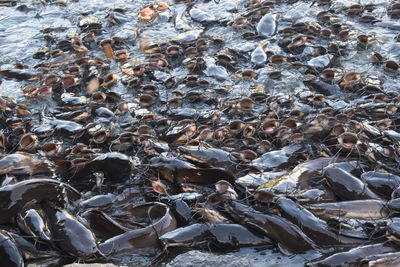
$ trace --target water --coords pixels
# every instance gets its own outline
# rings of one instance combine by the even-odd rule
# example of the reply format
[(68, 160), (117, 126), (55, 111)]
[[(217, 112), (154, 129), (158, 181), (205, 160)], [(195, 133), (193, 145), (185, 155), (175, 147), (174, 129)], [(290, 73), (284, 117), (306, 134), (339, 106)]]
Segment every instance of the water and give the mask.
[(217, 266), (217, 265), (234, 267), (247, 266), (261, 267), (266, 266), (270, 267), (285, 266), (297, 267), (304, 266), (304, 264), (310, 260), (314, 259), (321, 255), (317, 252), (313, 252), (299, 255), (288, 256), (284, 256), (278, 252), (270, 251), (258, 251), (246, 248), (239, 251), (220, 254), (215, 254), (196, 250), (184, 253), (178, 256), (170, 262), (166, 264), (166, 267), (191, 266), (189, 267), (202, 266)]
[[(170, 2), (171, 8), (165, 14), (169, 22), (162, 22), (146, 25), (138, 21), (137, 14), (141, 7), (152, 1), (129, 3), (122, 1), (74, 1), (68, 2), (64, 5), (53, 3), (43, 4), (33, 1), (26, 1), (14, 7), (1, 7), (0, 12), (0, 32), (2, 37), (0, 43), (1, 64), (12, 64), (16, 62), (22, 62), (30, 68), (34, 68), (41, 60), (32, 58), (32, 55), (40, 49), (54, 49), (54, 44), (50, 45), (45, 39), (52, 38), (56, 40), (64, 39), (71, 36), (84, 36), (78, 25), (83, 16), (98, 20), (102, 24), (101, 35), (95, 38), (96, 42), (107, 38), (118, 37), (124, 38), (125, 42), (124, 46), (131, 52), (129, 63), (133, 64), (144, 63), (145, 55), (138, 48), (138, 40), (133, 32), (138, 29), (141, 33), (139, 37), (149, 39), (153, 42), (169, 41), (182, 32), (174, 28), (174, 12), (182, 9), (184, 5), (175, 5)], [(368, 56), (371, 51), (379, 51), (387, 59), (400, 57), (393, 41), (396, 31), (366, 23), (357, 22), (358, 16), (347, 16), (342, 13), (335, 16), (337, 22), (347, 24), (351, 29), (351, 39), (348, 43), (349, 55), (345, 55), (341, 60), (343, 71), (358, 71), (368, 75), (376, 76), (384, 82), (383, 87), (388, 91), (396, 91), (396, 82), (391, 75), (382, 71), (381, 67), (375, 66), (368, 60)], [(194, 7), (204, 10), (213, 10), (218, 21), (227, 21), (223, 25), (213, 24), (205, 26), (191, 20), (186, 13), (184, 17), (191, 29), (203, 30), (203, 36), (220, 37), (224, 40), (224, 46), (210, 46), (208, 54), (213, 55), (217, 52), (232, 50), (237, 51), (238, 47), (251, 42), (255, 47), (261, 39), (245, 40), (240, 36), (245, 30), (236, 31), (229, 27), (229, 23), (239, 16), (240, 12), (244, 12), (246, 1), (231, 1), (212, 1), (205, 3), (197, 2)], [(250, 82), (238, 80), (234, 75), (222, 82), (209, 77), (204, 77), (212, 83), (205, 93), (214, 96), (213, 89), (223, 86), (233, 87), (228, 93), (233, 96), (248, 96), (252, 91), (248, 89), (252, 85), (264, 85), (267, 92), (272, 94), (283, 93), (292, 94), (295, 89), (303, 87), (300, 77), (304, 74), (290, 68), (289, 64), (282, 66), (266, 66), (257, 70), (259, 75), (257, 79)], [(314, 21), (317, 14), (328, 7), (315, 5), (310, 8), (310, 3), (299, 2), (291, 4), (280, 4), (273, 11), (281, 14), (278, 30), (283, 29), (293, 23), (307, 22)], [(376, 5), (374, 12), (375, 16), (392, 25), (396, 22), (390, 19), (385, 12), (388, 7), (387, 1), (371, 1), (367, 3)], [(22, 94), (15, 82), (4, 81), (0, 84), (1, 94), (21, 99)], [(355, 39), (356, 34), (369, 34), (377, 40), (366, 50), (357, 50)], [(119, 14), (123, 23), (116, 25), (111, 25), (109, 19), (113, 9), (122, 9), (124, 14)], [(182, 78), (188, 73), (187, 69), (178, 67), (168, 71), (167, 76), (172, 76), (177, 79)], [(282, 70), (283, 78), (277, 81), (268, 78), (266, 74), (272, 70)], [(273, 37), (267, 49), (276, 53), (284, 54)], [(349, 5), (351, 1), (334, 1), (332, 5), (338, 11)], [(243, 69), (253, 68), (249, 61), (242, 60), (237, 62), (238, 70)], [(132, 95), (119, 84), (113, 90), (122, 93), (128, 98)], [(326, 46), (331, 40), (320, 40), (312, 45)], [(92, 47), (89, 55), (101, 56), (98, 50), (94, 51), (97, 47)], [(119, 73), (118, 64), (111, 63), (110, 70)], [(178, 88), (185, 92), (187, 88)], [(25, 86), (23, 81), (19, 87)], [(313, 52), (309, 50), (302, 54)]]
[[(149, 62), (146, 54), (138, 48), (143, 39), (156, 44), (181, 39), (181, 34), (187, 30), (196, 30), (209, 42), (207, 50), (199, 53), (208, 62), (218, 54), (232, 55), (235, 60), (233, 69), (227, 71), (223, 78), (205, 71), (199, 74), (199, 78), (209, 81), (209, 85), (205, 87), (188, 87), (184, 82), (191, 69), (186, 67), (179, 61), (172, 61), (167, 69), (153, 70), (159, 90), (156, 104), (150, 108), (138, 110), (138, 92), (128, 88), (121, 82), (124, 77), (117, 61), (107, 61), (110, 67), (106, 72), (118, 73), (120, 79), (110, 90), (121, 94), (123, 100), (129, 103), (134, 114), (157, 113), (165, 112), (165, 106), (172, 97), (183, 97), (191, 91), (199, 92), (210, 101), (198, 102), (183, 101), (181, 111), (186, 109), (194, 114), (184, 116), (191, 117), (218, 109), (218, 105), (228, 98), (235, 99), (247, 97), (256, 91), (283, 98), (290, 96), (297, 98), (310, 92), (302, 82), (304, 75), (309, 69), (305, 66), (294, 66), (294, 62), (304, 63), (316, 57), (314, 48), (318, 46), (326, 47), (332, 42), (332, 38), (312, 40), (304, 51), (297, 55), (287, 54), (278, 44), (283, 35), (279, 33), (268, 40), (267, 52), (288, 56), (291, 60), (281, 65), (266, 64), (260, 67), (254, 66), (249, 59), (251, 53), (263, 39), (259, 38), (244, 39), (242, 35), (250, 29), (235, 30), (231, 26), (234, 19), (246, 13), (247, 0), (193, 1), (194, 7), (212, 15), (218, 23), (202, 24), (190, 18), (185, 10), (186, 4), (175, 4), (169, 0), (170, 9), (162, 12), (160, 20), (147, 24), (140, 22), (137, 15), (140, 8), (154, 1), (111, 1), (93, 0), (49, 2), (30, 1), (17, 1), (17, 6), (7, 7), (0, 7), (0, 70), (10, 69), (14, 63), (20, 62), (28, 69), (35, 70), (43, 62), (58, 60), (59, 58), (37, 59), (32, 56), (39, 51), (51, 52), (55, 50), (58, 41), (76, 36), (83, 38), (88, 32), (79, 27), (83, 20), (96, 21), (101, 24), (101, 30), (88, 45), (89, 51), (84, 55), (106, 59), (98, 44), (102, 40), (111, 38), (122, 40), (120, 47), (128, 50), (130, 54), (127, 63), (133, 66)], [(332, 18), (335, 23), (339, 23), (350, 30), (349, 41), (333, 41), (338, 45), (346, 46), (339, 59), (338, 75), (348, 72), (360, 72), (363, 79), (378, 81), (384, 92), (399, 92), (399, 73), (383, 72), (382, 65), (373, 65), (368, 55), (373, 51), (381, 53), (385, 60), (400, 60), (400, 44), (394, 41), (399, 29), (399, 20), (390, 18), (387, 13), (390, 1), (380, 0), (351, 1), (337, 0), (332, 2), (330, 9), (335, 11)], [(304, 256), (287, 257), (277, 252), (258, 252), (246, 249), (224, 255), (216, 255), (195, 251), (180, 255), (166, 266), (202, 266), (222, 264), (262, 266), (299, 266), (319, 255), (317, 252)], [(270, 11), (280, 13), (278, 32), (296, 23), (307, 23), (319, 28), (329, 28), (317, 21), (316, 16), (322, 11), (329, 10), (328, 6), (312, 5), (310, 1), (295, 1), (291, 3), (279, 3)], [(24, 97), (22, 89), (26, 86), (40, 86), (41, 81), (32, 82), (1, 78), (0, 95), (13, 98), (30, 106), (32, 110), (39, 111), (43, 104), (55, 107), (54, 99), (47, 97), (43, 99), (32, 99)], [(360, 22), (360, 16), (348, 16), (343, 8), (356, 3), (375, 6), (371, 14), (381, 21), (375, 24)], [(343, 92), (328, 98), (327, 103), (334, 107), (350, 108), (357, 96), (351, 92)], [(248, 69), (253, 69), (257, 74), (257, 78), (249, 80), (238, 79), (236, 73)], [(366, 49), (359, 49), (356, 37), (361, 34), (369, 35), (372, 41)], [(177, 86), (169, 91), (162, 82), (172, 77), (176, 80)], [(65, 59), (74, 59), (83, 56), (73, 52), (64, 52)], [(50, 69), (50, 72), (63, 76), (63, 65)], [(281, 71), (281, 79), (272, 79), (268, 74), (273, 71)], [(111, 18), (114, 12), (121, 23), (113, 24)], [(265, 107), (256, 105), (255, 113), (262, 113)], [(84, 87), (75, 94), (85, 95)], [(228, 120), (228, 116), (224, 114), (220, 120)], [(300, 101), (294, 105), (305, 108)]]

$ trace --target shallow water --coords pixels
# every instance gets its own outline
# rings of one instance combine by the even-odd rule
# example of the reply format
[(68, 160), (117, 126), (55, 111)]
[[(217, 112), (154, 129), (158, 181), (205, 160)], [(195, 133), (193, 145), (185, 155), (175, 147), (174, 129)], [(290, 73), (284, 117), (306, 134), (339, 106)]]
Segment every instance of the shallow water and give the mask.
[(258, 252), (252, 249), (241, 249), (240, 251), (221, 254), (212, 254), (207, 252), (195, 251), (186, 252), (178, 256), (165, 266), (167, 267), (190, 266), (214, 266), (219, 265), (235, 267), (246, 266), (262, 267), (263, 266), (273, 267), (280, 266), (290, 266), (297, 267), (304, 266), (304, 264), (310, 260), (317, 258), (320, 254), (315, 252), (299, 255), (287, 256), (283, 256), (279, 253), (270, 251), (266, 251)]
[[(170, 22), (156, 22), (148, 26), (139, 22), (136, 15), (141, 6), (151, 2), (147, 1), (128, 3), (121, 1), (78, 1), (69, 2), (64, 6), (53, 4), (40, 4), (34, 1), (25, 1), (14, 7), (1, 7), (0, 12), (0, 30), (1, 36), (0, 45), (1, 65), (22, 62), (30, 68), (34, 68), (41, 60), (32, 58), (33, 54), (40, 49), (48, 49), (48, 43), (43, 39), (52, 37), (57, 40), (69, 36), (80, 35), (81, 30), (78, 26), (80, 16), (88, 16), (103, 24), (101, 35), (97, 40), (115, 37), (123, 37), (126, 42), (125, 46), (132, 53), (128, 61), (132, 64), (144, 63), (146, 57), (138, 48), (138, 42), (132, 31), (135, 27), (141, 31), (140, 38), (146, 37), (154, 42), (165, 42), (175, 38), (181, 31), (175, 29), (173, 22), (174, 11), (181, 9), (184, 5), (175, 5), (171, 3), (171, 9), (166, 12)], [(369, 61), (368, 56), (371, 51), (378, 51), (386, 58), (398, 59), (400, 54), (393, 40), (398, 32), (382, 27), (376, 26), (370, 23), (359, 23), (356, 16), (348, 16), (338, 13), (336, 20), (351, 27), (352, 38), (348, 43), (347, 53), (340, 60), (344, 71), (355, 71), (362, 72), (365, 77), (370, 76), (378, 77), (383, 83), (383, 90), (388, 91), (396, 91), (396, 76), (382, 71), (381, 66), (375, 66)], [(296, 89), (304, 87), (301, 81), (302, 73), (287, 64), (283, 66), (265, 66), (256, 70), (259, 75), (256, 80), (248, 81), (238, 80), (232, 73), (223, 82), (210, 77), (205, 77), (211, 84), (211, 88), (205, 91), (206, 94), (215, 95), (212, 88), (228, 87), (229, 96), (247, 97), (252, 91), (248, 87), (260, 85), (264, 86), (266, 92), (272, 95), (283, 93), (293, 94)], [(185, 16), (190, 29), (202, 30), (204, 36), (221, 37), (224, 41), (224, 46), (209, 47), (208, 54), (213, 55), (217, 50), (227, 51), (231, 49), (236, 50), (245, 44), (255, 46), (260, 42), (260, 37), (253, 40), (246, 40), (241, 37), (242, 30), (236, 32), (227, 24), (245, 10), (246, 1), (235, 1), (202, 2), (195, 3), (196, 8), (213, 10), (218, 21), (226, 21), (225, 26), (215, 24), (205, 27)], [(279, 4), (273, 11), (281, 14), (278, 27), (278, 31), (294, 23), (314, 21), (317, 14), (328, 7), (313, 5), (310, 9), (310, 3), (298, 1), (292, 4)], [(4, 81), (0, 84), (1, 94), (21, 99), (22, 94), (18, 87), (24, 86), (26, 82)], [(375, 4), (374, 15), (390, 25), (396, 24), (396, 20), (391, 20), (386, 13), (389, 3), (385, 1), (371, 1), (364, 4)], [(357, 49), (354, 37), (358, 34), (365, 34), (373, 36), (377, 40), (366, 50)], [(114, 8), (120, 8), (125, 11), (123, 24), (110, 26), (107, 18)], [(188, 74), (188, 69), (178, 67), (163, 73), (164, 77), (182, 78)], [(278, 80), (269, 79), (265, 73), (272, 70), (282, 70), (282, 78)], [(331, 6), (335, 9), (340, 10), (354, 2), (348, 1), (334, 1)], [(267, 50), (286, 55), (272, 38)], [(129, 99), (132, 95), (119, 83), (113, 89)], [(253, 67), (250, 61), (243, 60), (239, 62), (239, 69), (248, 69)], [(329, 43), (330, 39), (319, 39), (314, 45), (323, 46)], [(118, 72), (118, 64), (111, 63), (110, 70)], [(299, 56), (306, 56), (313, 53), (311, 49), (307, 49)], [(99, 52), (92, 51), (88, 54), (100, 56)], [(185, 93), (188, 88), (178, 88)], [(231, 11), (234, 6), (237, 10)]]

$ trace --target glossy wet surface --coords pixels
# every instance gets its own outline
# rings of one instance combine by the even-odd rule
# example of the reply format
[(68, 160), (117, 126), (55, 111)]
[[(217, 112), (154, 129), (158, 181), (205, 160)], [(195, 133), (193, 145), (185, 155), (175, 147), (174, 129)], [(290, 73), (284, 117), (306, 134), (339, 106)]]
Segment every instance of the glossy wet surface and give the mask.
[[(233, 176), (214, 169), (221, 168), (232, 173), (240, 185), (251, 189), (275, 189), (274, 193), (284, 195), (295, 190), (298, 180), (290, 171), (299, 163), (320, 157), (332, 157), (330, 163), (335, 161), (336, 156), (356, 158), (373, 170), (379, 167), (398, 174), (398, 136), (386, 130), (398, 131), (398, 109), (400, 45), (400, 19), (391, 13), (393, 2), (384, 0), (340, 1), (261, 1), (235, 0), (174, 2), (168, 1), (169, 9), (151, 7), (160, 14), (149, 22), (138, 17), (139, 12), (154, 1), (0, 1), (0, 77), (0, 97), (13, 109), (1, 118), (8, 141), (3, 150), (3, 156), (22, 150), (20, 136), (29, 131), (39, 136), (38, 144), (29, 152), (37, 154), (44, 143), (63, 143), (55, 159), (42, 151), (49, 161), (50, 177), (59, 177), (79, 188), (87, 199), (96, 194), (121, 193), (131, 183), (146, 196), (125, 194), (117, 205), (114, 198), (104, 200), (119, 207), (111, 214), (127, 224), (126, 202), (141, 203), (158, 198), (159, 192), (151, 182), (160, 179), (173, 183), (182, 183), (190, 176), (195, 184), (211, 174), (218, 177), (209, 184), (222, 179), (231, 181)], [(224, 264), (231, 261), (256, 266), (301, 265), (319, 256), (319, 252), (310, 252), (305, 256), (288, 257), (278, 252), (259, 253), (249, 249), (243, 249), (226, 257), (210, 256), (209, 262), (202, 262), (207, 252), (188, 252), (177, 257), (169, 265), (180, 266), (194, 264)], [(343, 131), (356, 132), (364, 139), (355, 141), (358, 149), (346, 149), (354, 146), (351, 134), (333, 142), (340, 134), (324, 136), (315, 142), (313, 118), (322, 112), (328, 115), (344, 114), (360, 123), (366, 122), (379, 128), (378, 134), (363, 124), (368, 139), (348, 121)], [(71, 78), (76, 84), (71, 86), (58, 82), (48, 85), (45, 80), (52, 74), (65, 81), (68, 67), (78, 65), (82, 69)], [(148, 263), (157, 253), (152, 251), (141, 256), (125, 257), (110, 261), (134, 265)], [(101, 44), (106, 39), (112, 40), (113, 54), (124, 49), (130, 54), (126, 60), (109, 59)], [(117, 172), (102, 156), (109, 152), (122, 152), (128, 157), (112, 162), (119, 166)], [(195, 165), (174, 162), (169, 165), (162, 161), (155, 167), (155, 157), (165, 158), (176, 157)], [(207, 152), (207, 148), (222, 148), (228, 156), (223, 153), (199, 155), (195, 149)], [(8, 117), (20, 117), (26, 130), (21, 133)], [(30, 113), (23, 115), (14, 113), (16, 103), (26, 105)], [(66, 171), (60, 167), (68, 153), (72, 167)], [(116, 74), (116, 82), (108, 86), (104, 78), (110, 73)], [(95, 76), (99, 84), (91, 93), (87, 82)], [(231, 125), (234, 120), (241, 120), (248, 133)], [(101, 191), (101, 175), (113, 185)], [(86, 148), (73, 153), (69, 150), (79, 143), (84, 143)], [(74, 37), (84, 41), (81, 47), (70, 47)], [(17, 68), (27, 72), (30, 78), (9, 72)], [(285, 120), (298, 119), (294, 127), (288, 121), (281, 132), (277, 133)], [(290, 110), (301, 110), (306, 116), (292, 116)], [(144, 74), (132, 74), (134, 67), (146, 69)], [(184, 185), (178, 189), (174, 188), (166, 194), (180, 194)], [(205, 124), (211, 132), (211, 136), (198, 129)], [(173, 45), (178, 48), (177, 57), (168, 52)], [(1, 173), (20, 176), (21, 169)], [(40, 93), (45, 86), (51, 86), (52, 93)], [(387, 128), (383, 127), (385, 118), (393, 121)], [(22, 176), (36, 176), (29, 169)], [(96, 151), (88, 154), (80, 153), (86, 149)], [(198, 189), (207, 196), (210, 190)], [(147, 224), (149, 220), (138, 220), (137, 223)], [(335, 77), (324, 76), (329, 71)], [(346, 192), (338, 198), (347, 198)], [(231, 132), (225, 135), (227, 126)], [(185, 150), (188, 143), (192, 146)]]

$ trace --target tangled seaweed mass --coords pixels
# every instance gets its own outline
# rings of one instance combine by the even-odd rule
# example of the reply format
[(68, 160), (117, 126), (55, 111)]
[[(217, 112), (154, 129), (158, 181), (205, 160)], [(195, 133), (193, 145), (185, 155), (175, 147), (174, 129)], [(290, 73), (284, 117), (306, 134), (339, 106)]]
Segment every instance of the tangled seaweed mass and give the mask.
[(364, 0), (355, 2), (344, 0), (263, 1), (259, 0), (178, 0), (163, 2), (141, 1), (34, 1), (0, 0), (0, 122), (1, 126), (0, 139), (0, 265), (10, 267), (38, 263), (42, 266), (58, 266), (73, 262), (108, 262), (129, 264), (136, 255), (145, 255), (148, 264), (157, 265), (166, 263), (182, 252), (195, 249), (223, 253), (249, 247), (285, 256), (316, 252), (303, 263), (309, 266), (400, 266), (400, 112), (399, 108), (400, 2), (392, 0)]

